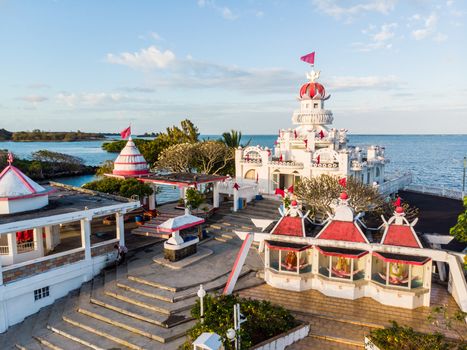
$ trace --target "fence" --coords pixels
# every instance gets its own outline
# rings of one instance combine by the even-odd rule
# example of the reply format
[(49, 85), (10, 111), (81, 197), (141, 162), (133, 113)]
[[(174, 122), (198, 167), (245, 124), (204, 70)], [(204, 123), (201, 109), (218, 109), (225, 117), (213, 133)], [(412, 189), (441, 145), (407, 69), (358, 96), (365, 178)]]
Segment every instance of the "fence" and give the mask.
[(433, 186), (428, 186), (416, 184), (411, 184), (407, 186), (406, 185), (405, 190), (426, 194), (429, 194), (437, 196), (449, 198), (462, 200), (465, 194), (461, 190), (449, 189), (442, 186), (441, 188)]

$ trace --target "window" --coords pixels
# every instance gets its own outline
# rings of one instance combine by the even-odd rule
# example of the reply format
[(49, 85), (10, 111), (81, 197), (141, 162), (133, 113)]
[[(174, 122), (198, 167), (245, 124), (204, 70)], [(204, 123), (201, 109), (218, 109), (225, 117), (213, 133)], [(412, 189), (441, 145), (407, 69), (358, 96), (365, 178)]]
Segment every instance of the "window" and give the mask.
[(41, 288), (40, 289), (34, 290), (34, 300), (36, 301), (49, 296), (49, 286)]
[(318, 108), (318, 103), (314, 103), (314, 107), (315, 109)]

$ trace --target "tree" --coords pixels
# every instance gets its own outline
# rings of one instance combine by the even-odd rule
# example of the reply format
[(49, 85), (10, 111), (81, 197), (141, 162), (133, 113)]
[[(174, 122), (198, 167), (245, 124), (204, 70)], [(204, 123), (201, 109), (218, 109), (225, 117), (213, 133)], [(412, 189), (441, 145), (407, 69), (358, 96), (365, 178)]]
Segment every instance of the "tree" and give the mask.
[(185, 201), (186, 201), (186, 205), (190, 210), (199, 208), (201, 204), (203, 204), (205, 200), (204, 196), (201, 192), (194, 188), (191, 187), (186, 190)]
[(248, 146), (251, 141), (251, 139), (248, 141), (246, 145), (242, 145), (241, 142), (242, 136), (242, 132), (231, 129), (230, 132), (223, 132), (221, 141), (225, 143), (228, 147), (237, 149), (240, 146), (245, 147), (243, 146)]
[(197, 168), (198, 172), (205, 174), (212, 174), (214, 175), (225, 174), (225, 170), (231, 168), (234, 161), (234, 150), (230, 148), (222, 142), (214, 141), (205, 141), (198, 144), (197, 151)]
[(110, 160), (107, 160), (103, 162), (97, 170), (96, 173), (97, 176), (104, 176), (104, 174), (111, 174), (113, 171), (114, 165), (114, 161)]
[(189, 173), (194, 171), (197, 157), (197, 145), (189, 143), (184, 143), (182, 144), (177, 144), (169, 147), (161, 152), (157, 164), (158, 168), (174, 172), (185, 172)]
[(464, 211), (458, 216), (458, 220), (455, 226), (453, 226), (450, 230), (450, 234), (454, 236), (458, 241), (463, 242), (467, 242), (467, 196), (463, 198)]

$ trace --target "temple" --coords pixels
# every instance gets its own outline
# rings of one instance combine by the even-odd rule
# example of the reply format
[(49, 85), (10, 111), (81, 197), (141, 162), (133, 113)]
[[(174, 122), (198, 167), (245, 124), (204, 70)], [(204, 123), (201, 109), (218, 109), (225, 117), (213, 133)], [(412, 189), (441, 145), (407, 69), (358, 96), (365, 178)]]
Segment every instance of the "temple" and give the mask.
[(0, 174), (0, 333), (12, 325), (22, 321), (25, 317), (52, 303), (80, 286), (83, 282), (91, 280), (104, 267), (115, 259), (115, 244), (124, 244), (124, 214), (140, 206), (140, 202), (55, 183), (40, 185), (28, 177), (13, 165), (13, 157), (9, 154), (9, 163)]
[(384, 164), (388, 162), (384, 154), (384, 147), (376, 146), (371, 146), (366, 149), (347, 145), (347, 129), (332, 129), (333, 115), (330, 110), (325, 109), (325, 103), (330, 97), (322, 84), (316, 81), (321, 72), (312, 70), (306, 77), (310, 80), (300, 87), (298, 99), (300, 105), (298, 110), (293, 113), (292, 122), (295, 128), (280, 129), (278, 137), (272, 150), (267, 147), (251, 146), (244, 148), (239, 147), (236, 151), (235, 159), (236, 179), (239, 183), (251, 180), (257, 182), (260, 193), (269, 194), (274, 194), (277, 189), (283, 190), (292, 187), (301, 177), (314, 177), (323, 174), (335, 175), (340, 178), (350, 176), (360, 179), (363, 183), (378, 186), (385, 182)]

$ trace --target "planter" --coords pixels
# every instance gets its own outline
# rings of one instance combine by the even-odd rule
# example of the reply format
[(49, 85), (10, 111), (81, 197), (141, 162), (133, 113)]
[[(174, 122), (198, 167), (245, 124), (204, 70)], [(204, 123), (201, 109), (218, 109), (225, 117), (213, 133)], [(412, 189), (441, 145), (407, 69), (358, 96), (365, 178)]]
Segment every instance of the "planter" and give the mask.
[(272, 338), (262, 342), (250, 348), (252, 349), (259, 350), (271, 350), (269, 349), (282, 350), (288, 346), (308, 336), (310, 328), (309, 324), (301, 324), (296, 327), (288, 331), (278, 335)]

